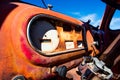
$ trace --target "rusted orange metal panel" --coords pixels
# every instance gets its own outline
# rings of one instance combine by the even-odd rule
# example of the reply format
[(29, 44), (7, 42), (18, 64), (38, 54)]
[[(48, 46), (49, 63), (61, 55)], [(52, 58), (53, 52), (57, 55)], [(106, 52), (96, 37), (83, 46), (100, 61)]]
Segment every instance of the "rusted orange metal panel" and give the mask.
[[(2, 65), (0, 68), (0, 79), (5, 80), (9, 80), (13, 78), (14, 76), (18, 75), (22, 75), (31, 80), (40, 80), (48, 78), (55, 76), (54, 70), (52, 69), (56, 66), (58, 66), (65, 65), (68, 69), (68, 70), (72, 69), (72, 68), (77, 66), (81, 61), (81, 59), (80, 59), (86, 52), (85, 50), (77, 51), (73, 52), (69, 54), (63, 54), (55, 56), (46, 56), (42, 55), (33, 49), (30, 45), (27, 38), (27, 27), (28, 23), (32, 17), (39, 14), (43, 14), (58, 18), (64, 20), (62, 21), (67, 21), (71, 23), (72, 24), (76, 24), (82, 26), (83, 24), (84, 23), (80, 21), (65, 15), (55, 12), (50, 10), (44, 9), (26, 4), (16, 2), (13, 2), (9, 3), (4, 3), (0, 5), (0, 10), (2, 14), (0, 14), (1, 17), (0, 22), (0, 56), (0, 65)], [(92, 42), (93, 44), (93, 39), (91, 34), (88, 30), (86, 34), (86, 35), (88, 46), (88, 51), (93, 51), (93, 47), (91, 47)], [(94, 56), (94, 54), (90, 54), (93, 56)], [(83, 37), (78, 37), (80, 38), (82, 38)], [(73, 33), (74, 35), (76, 34), (74, 33)], [(72, 36), (73, 38), (75, 37), (73, 36)], [(99, 53), (97, 51), (95, 52)], [(76, 35), (78, 36), (78, 34)], [(98, 49), (94, 49), (96, 50)]]
[[(40, 8), (33, 6), (20, 3), (8, 3), (10, 4), (5, 4), (4, 8), (9, 8), (8, 11), (3, 12), (1, 13), (5, 16), (2, 17), (1, 15), (2, 22), (1, 20), (0, 35), (0, 56), (0, 65), (2, 65), (0, 68), (0, 79), (5, 80), (9, 80), (13, 78), (14, 76), (19, 74), (23, 75), (28, 79), (36, 80), (40, 80), (54, 76), (55, 74), (50, 72), (51, 70), (51, 66), (53, 66), (61, 64), (66, 62), (70, 60), (70, 58), (78, 56), (85, 53), (85, 51), (81, 51), (80, 53), (76, 52), (74, 52), (70, 54), (65, 54), (57, 56), (51, 57), (47, 57), (39, 54), (30, 47), (30, 45), (27, 40), (26, 35), (26, 30), (28, 23), (32, 16), (39, 14), (46, 14), (48, 15), (57, 17), (70, 22), (73, 23), (77, 24), (82, 25), (82, 21), (81, 23), (80, 21), (75, 19), (56, 12)], [(2, 6), (4, 5), (0, 5), (0, 7)]]

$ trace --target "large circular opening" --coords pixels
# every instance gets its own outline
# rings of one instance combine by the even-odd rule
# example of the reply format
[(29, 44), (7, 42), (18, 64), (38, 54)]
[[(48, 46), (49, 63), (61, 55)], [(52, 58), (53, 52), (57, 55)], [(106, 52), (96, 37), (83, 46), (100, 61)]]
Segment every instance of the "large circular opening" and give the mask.
[(59, 41), (58, 33), (56, 29), (49, 21), (40, 19), (37, 17), (36, 17), (32, 19), (31, 20), (29, 23), (27, 30), (27, 34), (28, 40), (30, 44), (34, 49), (39, 50), (43, 52), (52, 52), (58, 47)]

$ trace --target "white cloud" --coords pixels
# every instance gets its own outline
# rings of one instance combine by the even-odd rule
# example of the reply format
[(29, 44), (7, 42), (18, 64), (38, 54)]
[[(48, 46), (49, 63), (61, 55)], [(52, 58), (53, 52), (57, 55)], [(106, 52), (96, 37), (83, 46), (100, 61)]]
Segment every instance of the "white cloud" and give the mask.
[(111, 23), (111, 27), (112, 26), (119, 22), (120, 24), (120, 18), (113, 18)]
[(101, 19), (98, 19), (98, 17), (96, 13), (92, 13), (87, 15), (81, 15), (81, 13), (79, 12), (72, 12), (71, 14), (76, 18), (85, 22), (88, 22), (86, 21), (91, 20), (90, 24), (91, 24), (96, 27), (96, 26), (100, 25)]
[(78, 16), (81, 16), (80, 12), (72, 12), (71, 14)]
[(100, 27), (101, 19), (99, 19), (95, 21), (91, 24), (94, 25), (96, 28), (99, 24)]
[(78, 19), (82, 16), (80, 12), (72, 12), (68, 14), (73, 15), (71, 16)]
[(91, 24), (96, 27), (96, 26), (100, 25), (101, 19), (99, 19), (97, 18), (97, 14), (93, 13), (94, 14), (89, 14), (81, 17), (77, 19), (84, 21), (84, 22), (88, 22), (86, 21), (91, 20), (91, 23), (89, 24)]
[(119, 28), (120, 30), (120, 18), (113, 18), (110, 24), (110, 28), (113, 29), (118, 29)]
[[(85, 22), (86, 22), (90, 19), (91, 20), (90, 24), (91, 24), (96, 27), (96, 26), (100, 25), (101, 21), (101, 19), (97, 17), (99, 16), (95, 13), (90, 14), (86, 15), (81, 15), (81, 13), (79, 12), (72, 12), (71, 14), (76, 18)], [(118, 18), (113, 18), (110, 24), (110, 28), (113, 29), (118, 29), (119, 28), (120, 30), (120, 17), (116, 17)]]
[(87, 21), (90, 19), (93, 23), (94, 22), (96, 17), (96, 14), (88, 14), (88, 15), (80, 17), (79, 19), (86, 22)]

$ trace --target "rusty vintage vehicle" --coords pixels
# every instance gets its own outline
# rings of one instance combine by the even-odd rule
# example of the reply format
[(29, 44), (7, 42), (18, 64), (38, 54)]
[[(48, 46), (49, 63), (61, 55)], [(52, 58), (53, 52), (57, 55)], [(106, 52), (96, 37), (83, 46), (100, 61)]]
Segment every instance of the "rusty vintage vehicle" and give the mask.
[[(119, 71), (120, 63), (120, 29), (119, 27), (119, 30), (110, 30), (109, 27), (111, 20), (116, 9), (120, 9), (120, 0), (101, 0), (106, 3), (106, 7), (102, 22), (99, 28), (96, 28), (91, 25), (89, 20), (86, 22), (80, 21), (78, 20), (57, 12), (50, 10), (50, 8), (46, 9), (41, 8), (36, 6), (21, 2), (20, 0), (1, 0), (0, 5), (0, 80), (80, 80), (81, 75), (78, 74), (80, 73), (76, 73), (76, 67), (77, 69), (83, 60), (83, 56), (89, 56), (96, 57), (100, 60), (103, 60), (106, 64), (107, 67), (112, 70), (113, 75), (112, 76), (111, 80), (116, 80), (120, 79), (120, 69)], [(93, 76), (88, 79), (91, 80), (93, 77)], [(83, 79), (83, 80), (87, 80), (87, 79)]]

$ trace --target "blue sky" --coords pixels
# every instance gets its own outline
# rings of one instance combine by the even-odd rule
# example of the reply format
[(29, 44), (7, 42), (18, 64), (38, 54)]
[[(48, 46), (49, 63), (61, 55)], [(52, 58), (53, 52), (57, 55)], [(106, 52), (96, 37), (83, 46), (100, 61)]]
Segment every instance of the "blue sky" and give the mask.
[[(99, 25), (101, 21), (102, 17), (103, 16), (106, 4), (104, 3), (100, 0), (44, 0), (46, 4), (52, 4), (53, 6), (53, 10), (57, 12), (59, 12), (63, 14), (67, 15), (80, 20), (87, 21), (89, 19), (91, 19), (91, 24), (95, 26)], [(24, 0), (42, 7), (44, 7), (41, 1), (42, 0)], [(117, 13), (114, 19), (114, 22), (110, 24), (114, 25), (115, 22), (116, 24), (116, 21), (120, 23), (120, 10), (118, 15), (118, 13)]]

